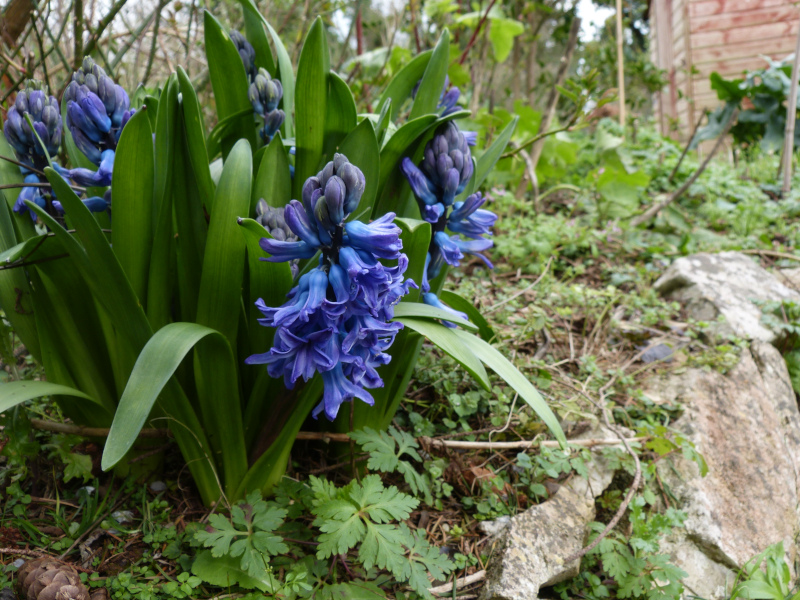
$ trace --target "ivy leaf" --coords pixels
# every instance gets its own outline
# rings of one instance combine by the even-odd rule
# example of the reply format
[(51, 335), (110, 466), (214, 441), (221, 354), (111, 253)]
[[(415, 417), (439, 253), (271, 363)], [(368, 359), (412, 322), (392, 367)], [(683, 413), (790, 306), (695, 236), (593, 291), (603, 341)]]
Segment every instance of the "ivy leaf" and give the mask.
[(503, 63), (508, 57), (513, 47), (515, 37), (518, 36), (524, 32), (524, 27), (522, 23), (518, 21), (506, 18), (490, 19), (489, 39), (493, 49), (495, 58), (498, 63)]

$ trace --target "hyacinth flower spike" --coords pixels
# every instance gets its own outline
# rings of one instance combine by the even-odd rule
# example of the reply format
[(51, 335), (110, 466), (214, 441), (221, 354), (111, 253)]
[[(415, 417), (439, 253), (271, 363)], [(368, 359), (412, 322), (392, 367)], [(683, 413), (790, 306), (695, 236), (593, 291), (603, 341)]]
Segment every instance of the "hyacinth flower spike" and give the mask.
[[(90, 187), (106, 187), (111, 184), (115, 152), (122, 130), (135, 111), (130, 108), (130, 100), (125, 90), (106, 75), (105, 71), (90, 58), (86, 56), (80, 69), (74, 73), (71, 81), (64, 92), (63, 101), (66, 107), (67, 126), (78, 149), (98, 168), (94, 171), (86, 168), (63, 169), (57, 168), (60, 174), (80, 185)], [(103, 204), (94, 198), (91, 205), (95, 211)]]
[[(342, 155), (338, 154), (318, 174), (304, 182), (302, 201), (292, 200), (283, 212), (283, 220), (295, 239), (261, 239), (260, 246), (271, 255), (261, 260), (280, 262), (309, 258), (319, 253), (318, 265), (303, 275), (287, 296), (289, 301), (279, 307), (268, 307), (261, 299), (255, 304), (264, 316), (258, 323), (276, 328), (273, 347), (266, 353), (253, 355), (246, 359), (246, 364), (265, 364), (271, 377), (282, 377), (287, 388), (292, 389), (299, 379), (307, 381), (318, 372), (322, 377), (324, 389), (322, 402), (311, 412), (315, 418), (321, 413), (334, 420), (342, 403), (357, 398), (370, 405), (375, 401), (367, 389), (384, 385), (376, 369), (390, 361), (388, 350), (402, 324), (389, 322), (395, 313), (393, 308), (415, 283), (403, 277), (409, 261), (401, 252), (400, 229), (393, 222), (395, 216), (392, 212), (369, 224), (345, 220), (357, 208), (365, 187), (365, 175)], [(398, 262), (394, 267), (383, 266), (382, 259)]]
[(284, 112), (277, 107), (283, 95), (283, 89), (280, 81), (271, 77), (266, 69), (260, 68), (248, 90), (248, 96), (254, 111), (263, 119), (263, 127), (258, 130), (264, 144), (268, 144), (281, 127), (285, 118)]
[[(431, 290), (430, 282), (439, 275), (444, 264), (459, 266), (466, 253), (478, 256), (491, 269), (493, 263), (482, 253), (494, 246), (492, 240), (485, 237), (492, 235), (491, 229), (498, 218), (495, 214), (482, 208), (486, 200), (479, 192), (470, 195), (463, 201), (456, 202), (455, 198), (465, 189), (473, 173), (473, 163), (466, 136), (454, 123), (448, 122), (438, 128), (432, 140), (426, 145), (422, 162), (416, 166), (410, 158), (404, 158), (400, 167), (416, 197), (422, 218), (431, 223), (434, 232), (424, 266), (422, 286), (424, 302), (434, 307), (450, 310)], [(451, 311), (460, 316), (459, 311)]]
[(236, 47), (244, 66), (249, 82), (252, 83), (256, 77), (255, 50), (248, 40), (237, 30), (231, 30), (229, 33), (231, 39)]
[[(29, 211), (26, 201), (30, 201), (43, 208), (47, 208), (48, 198), (52, 198), (52, 190), (46, 186), (47, 181), (42, 172), (50, 160), (58, 154), (63, 127), (57, 100), (52, 96), (47, 95), (46, 87), (38, 81), (27, 81), (25, 88), (18, 93), (14, 105), (9, 109), (3, 130), (7, 140), (12, 147), (20, 163), (20, 170), (23, 175), (26, 186), (22, 188), (14, 205), (14, 211), (22, 215)], [(36, 219), (35, 215), (31, 213), (32, 219)], [(59, 167), (53, 162), (53, 167)]]

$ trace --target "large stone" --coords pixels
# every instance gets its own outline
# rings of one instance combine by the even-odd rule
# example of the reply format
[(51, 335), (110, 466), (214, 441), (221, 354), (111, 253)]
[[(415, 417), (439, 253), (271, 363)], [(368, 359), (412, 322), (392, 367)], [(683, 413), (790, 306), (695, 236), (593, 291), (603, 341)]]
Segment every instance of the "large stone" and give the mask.
[(788, 563), (793, 566), (796, 555), (795, 540), (800, 533), (798, 481), (797, 467), (800, 456), (800, 416), (784, 360), (772, 345), (756, 340), (742, 354), (740, 361), (727, 375), (692, 368), (680, 374), (670, 374), (653, 383), (654, 393), (659, 399), (683, 404), (685, 413), (672, 425), (694, 443), (708, 465), (708, 475), (701, 477), (697, 464), (680, 456), (660, 464), (659, 473), (665, 485), (678, 500), (678, 507), (686, 513), (685, 533), (669, 540), (664, 549), (673, 555), (676, 564), (689, 573), (684, 583), (690, 592), (708, 599), (726, 597), (725, 585), (732, 584), (734, 570), (770, 545), (783, 540)]
[(786, 285), (785, 278), (778, 278), (760, 267), (754, 259), (738, 252), (724, 252), (717, 254), (698, 254), (677, 259), (653, 285), (662, 294), (682, 303), (693, 318), (706, 321), (714, 321), (720, 314), (726, 319), (717, 332), (721, 334), (733, 333), (741, 338), (773, 342), (776, 335), (761, 322), (762, 310), (752, 300), (771, 301), (792, 300), (800, 303), (800, 294)]
[[(567, 563), (566, 559), (581, 549), (586, 541), (588, 526), (595, 518), (595, 499), (610, 485), (614, 473), (599, 454), (588, 464), (589, 478), (573, 477), (548, 500), (512, 517), (501, 536), (501, 550), (488, 567), (486, 582), (480, 596), (481, 600), (533, 600), (538, 597), (539, 589), (579, 575), (580, 559)], [(597, 427), (579, 437), (586, 438), (614, 438), (614, 434), (603, 427)]]

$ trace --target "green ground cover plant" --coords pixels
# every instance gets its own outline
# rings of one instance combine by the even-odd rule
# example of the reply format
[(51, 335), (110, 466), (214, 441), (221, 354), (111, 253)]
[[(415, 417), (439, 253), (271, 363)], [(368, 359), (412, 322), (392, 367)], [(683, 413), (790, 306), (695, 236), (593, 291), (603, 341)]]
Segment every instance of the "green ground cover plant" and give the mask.
[[(486, 64), (521, 63), (512, 41), (530, 33), (517, 5), (488, 12), (488, 37), (474, 39), (482, 14), (447, 2), (426, 8), (430, 50), (393, 48), (336, 65), (342, 44), (322, 19), (296, 30), (243, 2), (216, 8), (243, 24), (238, 34), (210, 13), (202, 14), (210, 96), (183, 70), (132, 91), (127, 106), (97, 68), (104, 63), (97, 53), (75, 75), (79, 86), (96, 79), (102, 109), (74, 92), (15, 123), (12, 131), (31, 132), (21, 154), (8, 133), (1, 140), (0, 185), (27, 185), (2, 189), (0, 299), (5, 318), (0, 329), (0, 563), (0, 590), (14, 578), (16, 552), (66, 557), (91, 589), (106, 588), (113, 600), (163, 600), (190, 598), (423, 598), (472, 596), (478, 587), (430, 591), (484, 570), (500, 549), (480, 524), (507, 518), (548, 499), (570, 478), (585, 477), (598, 454), (617, 472), (611, 486), (597, 501), (592, 540), (617, 513), (639, 470), (641, 484), (618, 524), (581, 560), (581, 575), (542, 593), (551, 598), (678, 598), (683, 575), (659, 544), (685, 519), (655, 469), (681, 455), (708, 469), (698, 449), (671, 427), (682, 407), (652, 402), (645, 384), (650, 374), (693, 367), (725, 372), (736, 365), (743, 340), (715, 338), (710, 324), (688, 321), (678, 305), (656, 295), (651, 284), (674, 259), (700, 251), (741, 250), (768, 266), (796, 266), (798, 193), (775, 195), (776, 156), (755, 143), (736, 164), (714, 161), (681, 197), (639, 227), (630, 222), (692, 175), (699, 161), (640, 117), (626, 128), (588, 116), (590, 106), (612, 100), (598, 86), (610, 70), (570, 72), (533, 178), (522, 154), (541, 133), (542, 113), (523, 100), (497, 105), (472, 85)], [(328, 423), (328, 363), (295, 375), (296, 362), (282, 361), (275, 377), (248, 356), (273, 363), (302, 325), (276, 323), (276, 309), (292, 311), (314, 275), (324, 266), (326, 310), (341, 300), (329, 274), (354, 247), (365, 265), (399, 286), (412, 279), (392, 313), (380, 313), (382, 331), (369, 350), (384, 386), (361, 385)], [(734, 597), (788, 597), (783, 549), (777, 545), (745, 566)], [(637, 439), (630, 454), (620, 446), (591, 449), (563, 441), (603, 422), (603, 413)], [(785, 333), (787, 365), (796, 376), (796, 307), (769, 305), (763, 318)], [(469, 151), (469, 162), (453, 162), (457, 184), (440, 177), (438, 155)], [(341, 374), (354, 386), (356, 358), (339, 339)], [(39, 84), (19, 85), (29, 108), (47, 95)], [(382, 239), (366, 248), (350, 243), (367, 229)], [(533, 442), (523, 449), (492, 449), (496, 441)], [(143, 428), (153, 442), (129, 450)], [(456, 235), (462, 257), (446, 261)], [(78, 436), (86, 424), (109, 435)], [(444, 444), (456, 440), (480, 444), (457, 450)], [(642, 62), (642, 76), (655, 86), (656, 75)], [(659, 348), (659, 359), (643, 360), (648, 348)], [(97, 136), (104, 113), (111, 125)]]

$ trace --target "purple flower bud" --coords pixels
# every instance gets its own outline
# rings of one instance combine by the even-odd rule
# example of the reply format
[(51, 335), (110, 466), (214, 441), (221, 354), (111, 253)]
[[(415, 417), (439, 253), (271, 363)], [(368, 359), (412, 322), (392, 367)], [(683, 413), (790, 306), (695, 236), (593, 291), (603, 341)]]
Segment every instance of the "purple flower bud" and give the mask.
[(400, 237), (401, 229), (393, 223), (396, 214), (390, 212), (369, 224), (365, 224), (359, 221), (348, 222), (345, 226), (345, 231), (350, 243), (355, 247), (363, 250), (379, 258), (395, 259), (402, 248)]
[(341, 224), (344, 220), (345, 216), (344, 211), (344, 202), (347, 191), (343, 180), (337, 176), (330, 177), (325, 186), (325, 191), (324, 195), (328, 216), (331, 222), (335, 225)]
[[(81, 110), (86, 117), (101, 133), (108, 133), (111, 129), (111, 120), (105, 112), (105, 108), (102, 102), (98, 96), (94, 94), (88, 94), (85, 98), (81, 99), (79, 103)], [(75, 124), (83, 129), (84, 124), (80, 123)], [(91, 137), (87, 130), (87, 136)]]
[[(366, 185), (365, 177), (362, 171), (344, 159), (340, 167), (337, 168), (337, 174), (343, 182), (346, 190), (344, 205), (344, 213), (346, 217), (357, 209), (364, 192)], [(343, 155), (336, 154), (334, 161)]]
[(309, 220), (308, 216), (301, 203), (293, 199), (284, 210), (284, 217), (290, 230), (304, 242), (310, 246), (316, 247), (320, 245), (320, 241), (316, 231), (316, 227)]
[(247, 76), (249, 81), (251, 81), (256, 77), (255, 52), (253, 47), (249, 42), (239, 31), (231, 30), (229, 33), (231, 39), (236, 47), (244, 65)]
[[(40, 81), (28, 80), (25, 89), (18, 92), (14, 105), (9, 109), (4, 127), (5, 136), (14, 149), (21, 161), (41, 169), (47, 163), (43, 161), (45, 150), (51, 155), (56, 155), (59, 149), (62, 129), (61, 117), (57, 109), (58, 104), (55, 98), (47, 95), (46, 88)], [(33, 128), (27, 121), (29, 117)]]

